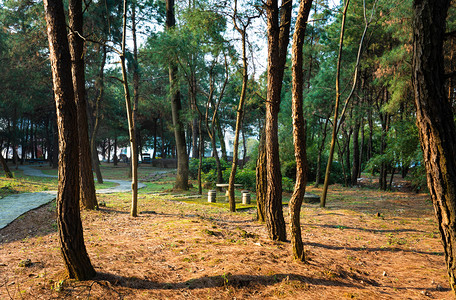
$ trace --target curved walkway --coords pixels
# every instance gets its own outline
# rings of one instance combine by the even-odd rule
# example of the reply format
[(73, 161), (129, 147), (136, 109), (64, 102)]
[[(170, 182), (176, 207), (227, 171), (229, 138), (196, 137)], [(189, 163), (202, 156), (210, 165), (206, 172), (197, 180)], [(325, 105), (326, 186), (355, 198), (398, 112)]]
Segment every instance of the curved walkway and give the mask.
[[(50, 202), (56, 198), (57, 192), (55, 191), (45, 191), (47, 192), (24, 193), (8, 196), (0, 199), (0, 229), (4, 228), (18, 217), (27, 212)], [(131, 191), (131, 181), (117, 180), (105, 180), (103, 181), (117, 183), (117, 186), (110, 188), (97, 190), (96, 193), (103, 194), (123, 192), (127, 192)], [(57, 178), (57, 176), (44, 174), (42, 171), (28, 166), (19, 166), (26, 176), (49, 177)], [(138, 183), (138, 188), (142, 188), (146, 185), (142, 183)]]

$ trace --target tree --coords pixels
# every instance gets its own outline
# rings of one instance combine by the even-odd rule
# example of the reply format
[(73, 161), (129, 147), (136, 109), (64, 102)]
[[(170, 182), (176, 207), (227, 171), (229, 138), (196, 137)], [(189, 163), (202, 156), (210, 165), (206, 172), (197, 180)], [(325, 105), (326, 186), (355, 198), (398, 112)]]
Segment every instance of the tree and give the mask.
[(94, 85), (97, 93), (95, 97), (93, 108), (92, 133), (90, 141), (90, 145), (91, 153), (93, 168), (96, 174), (97, 182), (101, 184), (103, 183), (103, 179), (102, 174), (100, 169), (100, 165), (97, 148), (96, 140), (100, 124), (101, 114), (101, 107), (100, 107), (104, 97), (104, 70), (106, 62), (107, 57), (107, 53), (106, 46), (99, 47), (99, 52), (102, 56), (101, 60), (99, 73)]
[(57, 110), (57, 117), (59, 141), (59, 168), (58, 172), (59, 178), (57, 200), (57, 220), (59, 235), (60, 248), (69, 277), (79, 280), (86, 280), (95, 276), (95, 271), (88, 256), (84, 243), (82, 225), (79, 206), (79, 147), (77, 109), (76, 105), (71, 74), (71, 59), (68, 42), (63, 4), (61, 0), (44, 0), (44, 4), (53, 80), (55, 101)]
[(1, 164), (7, 178), (13, 178), (13, 175), (8, 166), (1, 152), (3, 150), (0, 150), (0, 164)]
[(306, 137), (304, 116), (303, 115), (303, 87), (304, 83), (303, 68), (303, 49), (304, 39), (307, 21), (312, 4), (312, 0), (302, 0), (300, 4), (293, 38), (292, 57), (292, 73), (293, 77), (292, 82), (292, 106), (293, 134), (296, 164), (296, 181), (294, 191), (289, 203), (290, 213), (290, 223), (292, 250), (294, 259), (305, 261), (302, 239), (301, 235), (300, 216), (301, 207), (305, 194), (307, 179)]
[(279, 9), (277, 0), (268, 0), (266, 3), (268, 46), (267, 92), (265, 131), (265, 149), (266, 153), (267, 185), (265, 208), (266, 208), (266, 224), (268, 229), (269, 237), (274, 240), (286, 241), (286, 233), (285, 222), (283, 217), (282, 200), (282, 179), (280, 167), (280, 162), (278, 140), (278, 113), (280, 108), (282, 83), (287, 53), (291, 22), (292, 0), (284, 1)]
[(77, 105), (79, 146), (79, 153), (80, 193), (80, 198), (82, 206), (88, 209), (96, 209), (98, 205), (96, 196), (92, 166), (91, 153), (88, 132), (87, 107), (86, 101), (85, 82), (84, 48), (83, 31), (83, 21), (82, 0), (69, 0), (69, 26), (71, 31), (69, 37), (69, 43), (72, 60), (73, 85), (75, 94), (75, 100)]
[(412, 66), (417, 122), (424, 161), (427, 173), (427, 181), (433, 204), (443, 245), (450, 286), (456, 294), (456, 160), (454, 154), (456, 150), (456, 131), (453, 112), (451, 104), (447, 97), (445, 86), (443, 46), (446, 27), (446, 19), (450, 2), (449, 0), (414, 0), (413, 5), (414, 12), (413, 45), (413, 59)]
[[(342, 16), (341, 30), (340, 31), (339, 47), (336, 76), (336, 96), (334, 116), (332, 136), (329, 155), (325, 175), (325, 179), (320, 204), (321, 207), (325, 207), (331, 167), (333, 159), (334, 151), (338, 132), (344, 122), (345, 116), (348, 106), (357, 86), (360, 60), (363, 48), (364, 40), (368, 29), (373, 19), (377, 0), (374, 1), (371, 13), (370, 18), (367, 17), (366, 2), (367, 1), (363, 0), (363, 12), (365, 26), (362, 34), (360, 40), (357, 53), (355, 67), (353, 74), (353, 80), (351, 89), (344, 102), (344, 105), (339, 117), (339, 107), (341, 94), (340, 83), (340, 76), (342, 59), (343, 41), (344, 41), (345, 25), (347, 15), (347, 11), (350, 1), (351, 0), (346, 0)], [(347, 148), (349, 151), (349, 140), (347, 140)], [(346, 167), (350, 167), (348, 163)], [(346, 178), (344, 169), (344, 177)], [(349, 155), (347, 155), (348, 159)]]
[(247, 43), (247, 28), (251, 23), (255, 16), (247, 17), (246, 20), (242, 20), (238, 14), (237, 1), (235, 0), (234, 3), (234, 12), (232, 17), (234, 26), (236, 30), (241, 35), (242, 59), (242, 85), (240, 97), (238, 106), (237, 110), (236, 119), (235, 136), (233, 144), (233, 156), (232, 167), (229, 179), (229, 185), (228, 189), (229, 193), (229, 201), (230, 211), (234, 212), (236, 210), (235, 205), (235, 191), (234, 184), (238, 161), (239, 135), (243, 116), (246, 97), (246, 93), (248, 80), (248, 69), (246, 45)]
[(266, 222), (266, 209), (265, 205), (267, 200), (265, 199), (266, 195), (265, 191), (267, 190), (267, 179), (266, 162), (265, 141), (265, 137), (264, 128), (260, 132), (260, 139), (258, 149), (258, 155), (256, 165), (256, 191), (257, 213), (257, 220), (261, 222)]
[[(188, 162), (188, 157), (186, 147), (184, 127), (181, 118), (182, 110), (181, 97), (177, 81), (177, 68), (174, 62), (170, 62), (169, 69), (170, 95), (171, 101), (172, 115), (174, 130), (178, 163), (177, 164), (177, 170), (176, 181), (174, 187), (175, 189), (188, 190), (188, 175), (189, 171)], [(166, 30), (171, 31), (175, 25), (174, 4), (174, 0), (166, 0)]]
[(323, 191), (321, 198), (320, 206), (325, 208), (326, 200), (326, 196), (329, 183), (329, 179), (331, 166), (333, 158), (337, 135), (338, 129), (338, 117), (339, 113), (340, 93), (340, 74), (342, 55), (342, 51), (344, 35), (346, 15), (350, 0), (347, 0), (345, 4), (344, 9), (342, 16), (342, 22), (340, 35), (339, 46), (339, 51), (337, 63), (336, 82), (335, 86), (336, 94), (335, 108), (333, 126), (331, 143), (329, 156), (328, 161), (326, 168), (324, 184)]
[(127, 115), (129, 134), (130, 145), (131, 153), (131, 165), (132, 182), (131, 184), (132, 192), (131, 217), (137, 217), (137, 204), (138, 182), (138, 175), (137, 171), (138, 167), (138, 151), (136, 139), (135, 128), (135, 124), (133, 116), (133, 107), (132, 107), (127, 75), (126, 64), (126, 44), (127, 4), (127, 0), (123, 0), (123, 26), (121, 48), (120, 58), (121, 62), (122, 80), (123, 85), (124, 89), (124, 93)]

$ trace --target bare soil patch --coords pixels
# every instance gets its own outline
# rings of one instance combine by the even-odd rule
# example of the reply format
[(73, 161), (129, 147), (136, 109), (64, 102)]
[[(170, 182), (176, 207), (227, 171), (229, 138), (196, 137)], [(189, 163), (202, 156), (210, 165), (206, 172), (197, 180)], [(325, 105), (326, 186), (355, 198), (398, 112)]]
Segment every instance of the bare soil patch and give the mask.
[[(302, 214), (303, 241), (310, 260), (307, 264), (294, 262), (290, 256), (290, 243), (271, 242), (267, 237), (265, 226), (255, 221), (256, 212), (252, 209), (231, 214), (221, 207), (180, 202), (171, 196), (156, 196), (144, 191), (139, 198), (139, 218), (129, 217), (130, 194), (99, 195), (99, 200), (107, 204), (98, 211), (82, 211), (86, 247), (99, 276), (94, 280), (78, 282), (62, 278), (63, 263), (60, 256), (54, 218), (55, 210), (52, 203), (27, 213), (0, 231), (0, 299), (247, 299), (448, 299), (453, 299), (447, 280), (440, 237), (434, 220), (432, 206), (427, 195), (407, 192), (385, 192), (364, 188), (344, 188), (334, 184), (330, 189), (327, 209), (320, 209), (316, 205), (304, 204)], [(308, 187), (309, 192), (321, 194), (319, 189)]]

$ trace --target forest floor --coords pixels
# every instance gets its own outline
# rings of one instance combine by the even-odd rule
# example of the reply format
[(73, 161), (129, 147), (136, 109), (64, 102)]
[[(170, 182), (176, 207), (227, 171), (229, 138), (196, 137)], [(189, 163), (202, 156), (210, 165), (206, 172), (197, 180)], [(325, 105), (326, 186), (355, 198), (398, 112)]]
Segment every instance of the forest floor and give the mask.
[[(396, 191), (382, 192), (375, 189), (375, 179), (364, 179), (361, 187), (347, 188), (337, 185), (330, 186), (327, 208), (323, 209), (313, 204), (303, 204), (301, 218), (306, 253), (310, 260), (306, 264), (293, 261), (289, 242), (273, 242), (268, 239), (265, 225), (257, 222), (255, 209), (247, 207), (235, 213), (229, 213), (225, 205), (208, 205), (204, 198), (195, 201), (177, 197), (171, 193), (157, 193), (170, 188), (170, 177), (154, 175), (155, 170), (143, 168), (141, 178), (148, 186), (139, 192), (139, 218), (129, 217), (130, 193), (98, 195), (98, 200), (103, 206), (97, 211), (81, 211), (85, 241), (90, 258), (98, 274), (94, 280), (79, 282), (63, 278), (63, 262), (59, 251), (54, 202), (24, 214), (0, 231), (0, 299), (283, 299), (454, 299), (448, 283), (440, 237), (428, 195), (408, 191), (405, 182), (396, 182)], [(22, 179), (19, 171), (16, 181), (7, 183), (10, 189), (30, 183), (39, 186), (33, 178)], [(125, 169), (111, 170), (112, 178), (124, 177)], [(308, 186), (308, 191), (320, 195), (321, 189)], [(52, 189), (55, 183), (46, 181), (46, 188)], [(0, 185), (7, 181), (4, 177), (0, 177)], [(284, 205), (284, 216), (289, 211)]]

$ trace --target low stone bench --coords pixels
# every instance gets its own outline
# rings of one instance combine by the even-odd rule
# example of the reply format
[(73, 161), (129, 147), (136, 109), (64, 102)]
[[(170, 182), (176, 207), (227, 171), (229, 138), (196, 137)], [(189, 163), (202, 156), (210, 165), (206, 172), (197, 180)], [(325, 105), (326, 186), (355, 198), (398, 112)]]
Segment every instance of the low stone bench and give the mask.
[(303, 201), (305, 203), (315, 204), (320, 203), (320, 197), (317, 195), (310, 193), (305, 193), (305, 195)]

